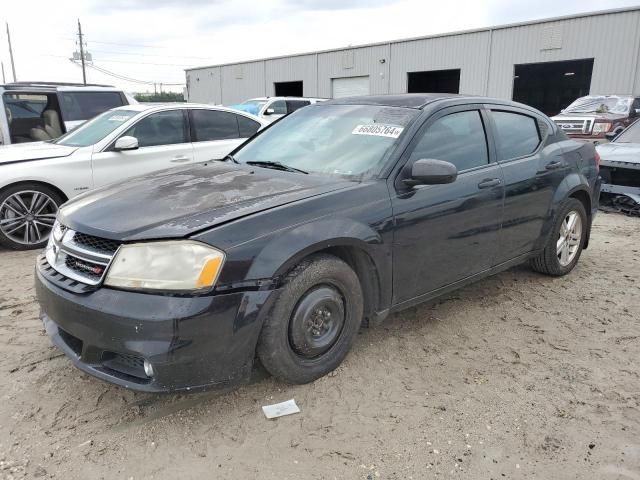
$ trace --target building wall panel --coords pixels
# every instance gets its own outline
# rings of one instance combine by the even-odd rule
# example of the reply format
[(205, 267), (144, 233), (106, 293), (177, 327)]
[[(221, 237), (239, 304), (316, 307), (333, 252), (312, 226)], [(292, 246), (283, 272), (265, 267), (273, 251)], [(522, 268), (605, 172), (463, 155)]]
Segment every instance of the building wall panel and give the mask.
[(494, 96), (508, 99), (512, 98), (514, 65), (520, 64), (594, 58), (591, 93), (640, 94), (640, 8), (577, 17), (570, 17), (521, 25), (497, 27), (493, 29), (394, 42), (228, 65), (201, 68), (186, 71), (191, 101), (232, 104), (257, 96), (274, 95), (274, 82), (303, 80), (304, 96), (331, 97), (332, 78), (369, 76), (371, 94), (402, 93), (407, 91), (407, 72), (452, 69), (461, 69), (460, 93)]
[(407, 93), (407, 72), (455, 69), (461, 69), (460, 86), (460, 93), (467, 94), (481, 95), (485, 93), (485, 85), (490, 32), (479, 32), (473, 33), (439, 37), (395, 43), (391, 45), (391, 54), (390, 93)]
[(370, 94), (384, 94), (388, 92), (389, 50), (388, 44), (368, 47), (348, 49), (322, 53), (318, 53), (318, 91), (317, 96), (330, 99), (332, 86), (331, 79), (336, 78), (370, 76)]
[[(512, 98), (514, 64), (520, 64), (594, 58), (594, 65), (591, 86), (591, 93), (632, 94), (635, 73), (637, 66), (633, 59), (637, 57), (638, 31), (638, 11), (634, 11), (562, 20), (558, 21), (494, 30), (493, 35), (488, 95), (503, 98)], [(550, 41), (549, 34), (559, 36), (561, 41)]]
[(275, 96), (275, 90), (274, 83), (278, 82), (303, 81), (303, 95), (311, 97), (316, 96), (317, 88), (317, 79), (316, 54), (311, 55), (297, 56), (268, 60), (265, 63), (265, 87), (267, 96)]

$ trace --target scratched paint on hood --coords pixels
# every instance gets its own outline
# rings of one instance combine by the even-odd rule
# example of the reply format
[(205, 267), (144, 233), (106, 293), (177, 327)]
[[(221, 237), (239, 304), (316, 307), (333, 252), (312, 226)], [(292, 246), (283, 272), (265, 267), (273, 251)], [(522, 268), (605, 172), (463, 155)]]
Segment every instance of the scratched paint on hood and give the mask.
[(348, 186), (350, 182), (333, 177), (292, 173), (217, 162), (185, 169), (167, 170), (99, 189), (80, 196), (65, 205), (60, 212), (60, 221), (73, 229), (94, 235), (121, 240), (180, 237), (254, 213)]

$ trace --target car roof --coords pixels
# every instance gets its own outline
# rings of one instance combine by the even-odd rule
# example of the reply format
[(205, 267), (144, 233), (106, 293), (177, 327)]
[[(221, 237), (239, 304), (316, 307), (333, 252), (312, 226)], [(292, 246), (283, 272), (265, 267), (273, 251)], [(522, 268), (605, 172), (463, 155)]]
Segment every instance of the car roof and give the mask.
[(185, 109), (205, 109), (223, 111), (248, 117), (249, 118), (262, 124), (266, 123), (258, 117), (249, 113), (221, 106), (206, 104), (193, 103), (171, 102), (163, 103), (147, 102), (149, 103), (140, 102), (142, 103), (125, 105), (112, 109), (115, 110), (123, 110), (139, 112), (154, 111), (161, 111), (171, 109), (176, 109), (180, 108)]
[(122, 90), (113, 86), (106, 85), (90, 84), (86, 85), (80, 84), (62, 83), (48, 82), (16, 82), (14, 83), (10, 83), (0, 84), (0, 89), (8, 91), (19, 91), (23, 92), (27, 91), (53, 93), (58, 91), (65, 92), (99, 92), (103, 91), (114, 92), (122, 92)]
[(367, 96), (346, 97), (327, 101), (321, 105), (371, 105), (420, 109), (424, 108), (432, 103), (444, 100), (460, 100), (460, 103), (487, 103), (518, 107), (533, 110), (532, 108), (520, 103), (502, 99), (470, 95), (466, 95), (442, 93), (421, 93), (417, 94), (399, 94)]
[(245, 101), (259, 101), (280, 100), (327, 100), (329, 99), (318, 97), (307, 97), (285, 96), (272, 96), (270, 97), (259, 97), (251, 98)]

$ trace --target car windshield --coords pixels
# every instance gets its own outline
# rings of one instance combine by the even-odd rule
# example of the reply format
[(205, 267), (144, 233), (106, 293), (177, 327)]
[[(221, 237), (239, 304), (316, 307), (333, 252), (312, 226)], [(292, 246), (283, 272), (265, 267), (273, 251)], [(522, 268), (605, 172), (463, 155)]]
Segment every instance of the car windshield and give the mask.
[(255, 138), (234, 154), (234, 159), (240, 163), (265, 162), (274, 162), (293, 168), (308, 172), (362, 178), (374, 175), (378, 173), (387, 157), (398, 142), (403, 131), (418, 114), (418, 110), (394, 107), (351, 105), (316, 105), (299, 110), (281, 120)]
[(229, 107), (231, 108), (253, 114), (254, 115), (258, 115), (262, 107), (267, 103), (266, 100), (248, 100), (240, 104), (232, 105)]
[(613, 143), (635, 143), (640, 144), (640, 121), (636, 121), (615, 139)]
[(616, 113), (625, 114), (629, 112), (629, 109), (633, 99), (628, 97), (604, 96), (585, 96), (576, 100), (563, 110), (563, 113)]
[(75, 147), (83, 147), (95, 144), (103, 139), (110, 133), (139, 113), (138, 111), (128, 110), (112, 110), (104, 113), (87, 122), (54, 141), (56, 144)]

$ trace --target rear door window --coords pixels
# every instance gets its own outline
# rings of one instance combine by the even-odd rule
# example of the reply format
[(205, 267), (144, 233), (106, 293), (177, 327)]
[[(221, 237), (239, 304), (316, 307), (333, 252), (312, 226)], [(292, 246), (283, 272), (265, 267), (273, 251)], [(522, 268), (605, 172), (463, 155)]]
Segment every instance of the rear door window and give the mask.
[(241, 115), (236, 115), (238, 123), (239, 131), (239, 137), (244, 138), (250, 137), (256, 133), (259, 129), (261, 125), (257, 122)]
[(139, 147), (145, 147), (176, 144), (187, 143), (186, 126), (184, 115), (182, 110), (172, 110), (152, 114), (142, 119), (126, 131), (123, 136), (132, 136), (138, 139)]
[(64, 121), (82, 121), (90, 119), (108, 110), (125, 104), (123, 97), (120, 92), (62, 92), (59, 95)]
[(540, 143), (540, 136), (536, 119), (530, 116), (513, 112), (505, 111), (494, 111), (490, 111), (495, 125), (495, 132), (498, 160), (502, 161), (522, 157), (532, 154), (537, 148)]
[(211, 141), (240, 138), (237, 115), (229, 112), (199, 109), (193, 109), (191, 112), (192, 134), (194, 142), (205, 141)]

